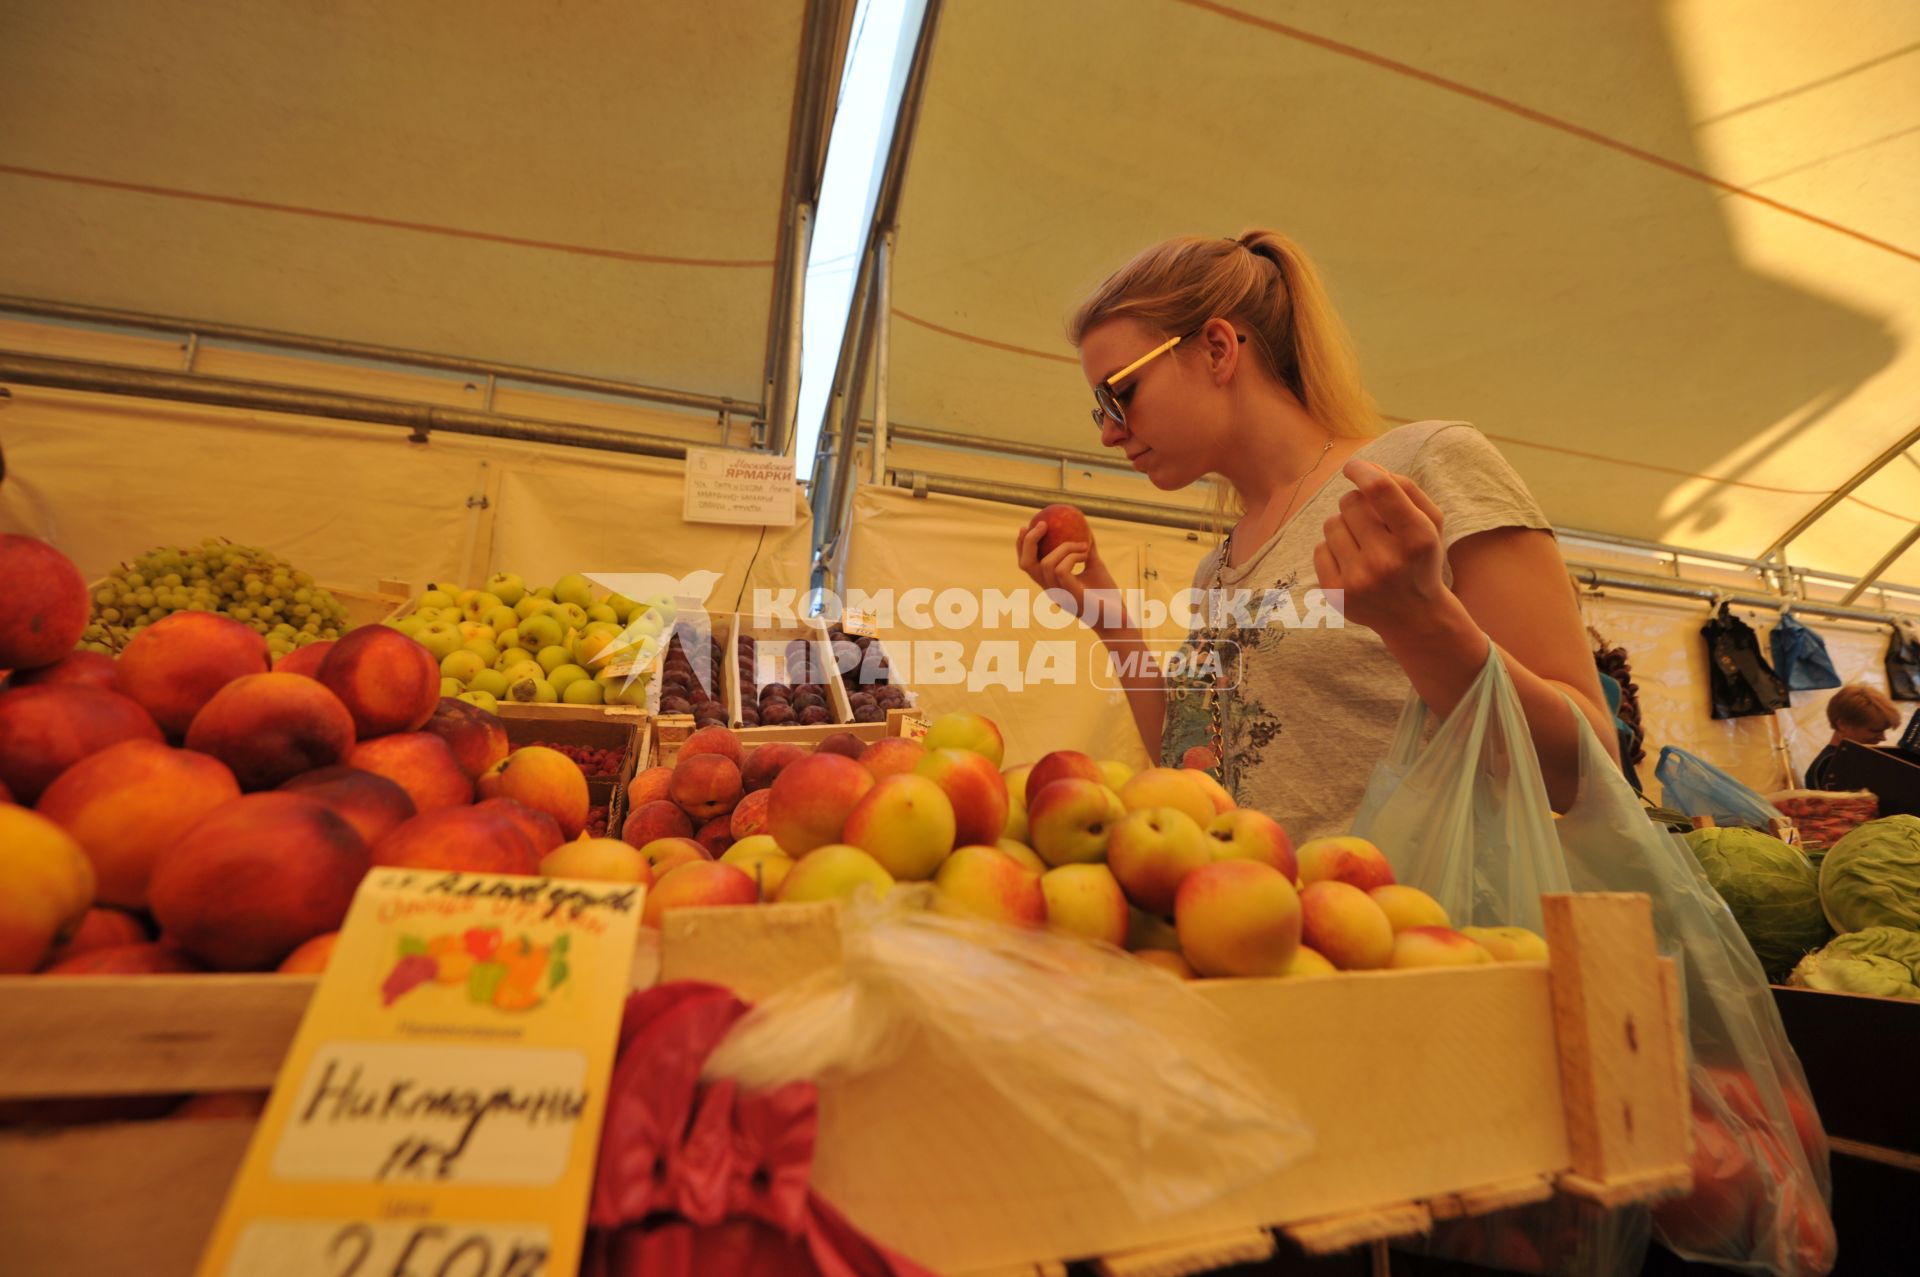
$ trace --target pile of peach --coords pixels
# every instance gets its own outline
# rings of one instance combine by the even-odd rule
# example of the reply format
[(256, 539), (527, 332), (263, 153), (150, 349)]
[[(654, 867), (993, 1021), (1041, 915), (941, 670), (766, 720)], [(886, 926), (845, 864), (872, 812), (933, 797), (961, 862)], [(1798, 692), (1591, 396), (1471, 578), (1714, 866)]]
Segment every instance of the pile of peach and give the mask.
[(338, 927), (361, 877), (376, 864), (534, 874), (543, 854), (580, 833), (588, 812), (587, 784), (577, 765), (551, 749), (534, 746), (510, 754), (503, 724), (480, 709), (440, 696), (440, 674), (429, 653), (401, 632), (365, 626), (330, 644), (302, 647), (271, 668), (266, 642), (248, 626), (213, 613), (179, 612), (142, 629), (116, 660), (61, 644), (64, 609), (85, 616), (85, 590), (72, 566), (39, 541), (0, 537), (0, 576), (20, 583), (22, 624), (0, 623), (0, 660), (14, 671), (0, 694), (0, 973), (271, 969)]

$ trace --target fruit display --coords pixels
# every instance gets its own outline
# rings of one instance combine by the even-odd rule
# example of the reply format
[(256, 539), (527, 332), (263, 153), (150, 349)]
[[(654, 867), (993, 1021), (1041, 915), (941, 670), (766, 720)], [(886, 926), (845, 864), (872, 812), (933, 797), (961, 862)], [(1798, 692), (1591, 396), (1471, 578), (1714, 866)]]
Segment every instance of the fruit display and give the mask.
[(691, 714), (698, 725), (725, 725), (727, 714), (723, 681), (725, 646), (720, 636), (707, 634), (705, 659), (697, 662), (687, 646), (690, 642), (697, 647), (703, 640), (690, 624), (675, 624), (670, 631), (665, 655), (662, 659), (658, 708), (661, 714)]
[(660, 648), (660, 637), (673, 623), (677, 606), (667, 597), (638, 601), (599, 592), (583, 574), (566, 574), (551, 586), (530, 587), (520, 575), (500, 572), (481, 586), (463, 589), (433, 583), (384, 625), (410, 637), (427, 652), (437, 669), (438, 692), (491, 711), (501, 703), (643, 706), (646, 702), (647, 677)]
[(143, 554), (91, 588), (91, 611), (78, 638), (83, 650), (106, 654), (123, 651), (141, 631), (165, 618), (181, 612), (221, 614), (261, 635), (274, 659), (306, 646), (340, 637), (348, 628), (348, 610), (312, 577), (264, 549), (210, 537), (191, 547), (158, 547)]
[(908, 707), (912, 702), (911, 696), (892, 682), (893, 671), (878, 639), (867, 635), (851, 635), (837, 622), (827, 628), (828, 641), (836, 669), (848, 687), (848, 698), (854, 722), (884, 722), (889, 709)]
[(837, 722), (827, 666), (813, 638), (802, 636), (786, 639), (776, 654), (772, 649), (774, 641), (743, 634), (736, 639), (736, 658), (742, 705), (740, 720), (743, 726), (816, 726)]
[[(19, 667), (0, 695), (0, 972), (119, 973), (272, 970), (339, 926), (363, 875), (375, 864), (534, 874), (543, 855), (592, 826), (588, 778), (572, 757), (536, 743), (512, 749), (504, 722), (469, 703), (440, 696), (436, 666), (421, 645), (393, 629), (367, 626), (341, 638), (303, 675), (268, 668), (271, 641), (234, 617), (187, 611), (160, 616), (131, 637), (101, 677), (32, 678), (73, 660), (69, 652), (14, 642), (11, 654), (48, 658), (41, 667)], [(19, 602), (22, 614), (56, 616), (64, 593), (78, 574), (47, 569), (49, 546)], [(618, 765), (619, 756), (595, 749), (593, 762)]]

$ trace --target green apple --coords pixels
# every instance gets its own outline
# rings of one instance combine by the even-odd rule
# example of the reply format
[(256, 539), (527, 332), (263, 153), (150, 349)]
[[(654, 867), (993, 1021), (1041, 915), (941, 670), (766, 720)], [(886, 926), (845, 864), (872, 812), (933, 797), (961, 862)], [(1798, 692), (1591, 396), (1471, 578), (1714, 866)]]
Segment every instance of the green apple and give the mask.
[(620, 618), (613, 608), (604, 603), (595, 603), (585, 608), (587, 617), (590, 622), (603, 622), (617, 624)]
[(565, 629), (576, 630), (583, 628), (590, 620), (583, 606), (564, 602), (557, 605), (551, 614), (557, 618)]
[(623, 677), (610, 677), (601, 673), (595, 680), (602, 690), (604, 704), (646, 706), (648, 681), (643, 678), (636, 678), (630, 681)]
[(617, 620), (623, 623), (628, 619), (630, 613), (638, 606), (636, 601), (618, 593), (612, 593), (601, 603), (615, 613)]
[(543, 670), (550, 674), (555, 670), (572, 662), (572, 653), (567, 646), (557, 644), (541, 648), (536, 654), (536, 658)]
[(590, 678), (578, 678), (568, 683), (561, 692), (561, 699), (564, 703), (580, 705), (598, 705), (603, 703), (603, 694), (600, 686)]
[(497, 713), (498, 709), (497, 697), (489, 692), (474, 688), (460, 694), (457, 699), (476, 706), (490, 713)]
[(533, 654), (520, 647), (504, 648), (495, 664), (495, 669), (512, 677), (512, 671), (518, 666), (524, 664), (540, 670)]
[(470, 642), (476, 640), (494, 641), (497, 632), (490, 626), (483, 623), (472, 621), (462, 621), (454, 627), (461, 633), (463, 642)]
[(455, 604), (464, 610), (470, 601), (482, 591), (476, 588), (464, 588), (454, 593)]
[(591, 681), (591, 673), (580, 665), (567, 662), (552, 668), (548, 673), (548, 680), (563, 697), (569, 685), (577, 681)]
[(462, 684), (457, 679), (450, 677), (443, 677), (440, 686), (440, 696), (445, 697), (456, 697), (465, 690)]
[(509, 679), (507, 675), (495, 669), (486, 669), (475, 674), (468, 685), (469, 691), (482, 692), (496, 699), (505, 696), (509, 685)]
[(495, 640), (496, 646), (502, 650), (517, 649), (520, 645), (517, 627), (509, 627), (498, 632)]
[(551, 600), (542, 599), (535, 595), (528, 594), (512, 607), (517, 616), (523, 620), (531, 616), (543, 613), (549, 610), (552, 605)]
[(462, 641), (457, 629), (445, 622), (435, 621), (421, 627), (413, 633), (412, 637), (432, 654), (437, 663), (461, 647)]
[(575, 573), (562, 577), (554, 587), (553, 596), (558, 602), (575, 605), (583, 609), (592, 603), (593, 585), (585, 576)]
[(465, 616), (472, 620), (481, 620), (494, 609), (503, 606), (504, 601), (492, 593), (483, 591), (476, 593), (462, 604), (462, 610)]
[(554, 703), (557, 699), (557, 694), (550, 682), (533, 674), (530, 669), (516, 670), (508, 689), (508, 699), (521, 703)]
[(530, 616), (523, 620), (517, 631), (517, 644), (530, 652), (538, 652), (542, 649), (559, 645), (563, 636), (563, 630), (558, 620), (551, 616)]
[(552, 587), (541, 587), (533, 591), (534, 596), (549, 603), (553, 603), (557, 601), (557, 595)]
[(677, 603), (673, 595), (659, 594), (640, 601), (647, 608), (661, 615), (665, 621), (670, 622), (677, 617)]
[(437, 587), (431, 586), (420, 596), (418, 603), (420, 608), (445, 608), (457, 606), (455, 596)]
[(427, 618), (415, 612), (390, 623), (393, 628), (412, 637), (416, 636), (419, 630), (431, 622)]
[(511, 607), (519, 602), (526, 593), (525, 582), (518, 574), (504, 573), (495, 573), (486, 580), (485, 590), (497, 597), (502, 604)]
[(498, 659), (501, 649), (498, 644), (489, 640), (471, 640), (463, 645), (464, 650), (476, 653), (480, 655), (486, 668), (493, 666)]
[(493, 628), (497, 633), (516, 627), (520, 618), (511, 606), (497, 606), (481, 619), (487, 625)]
[(608, 663), (614, 651), (618, 650), (618, 635), (610, 635), (590, 629), (574, 636), (569, 646), (574, 662), (590, 669), (597, 669)]
[(447, 655), (439, 664), (443, 676), (455, 680), (463, 685), (469, 683), (475, 674), (486, 668), (489, 663), (478, 653), (463, 648)]

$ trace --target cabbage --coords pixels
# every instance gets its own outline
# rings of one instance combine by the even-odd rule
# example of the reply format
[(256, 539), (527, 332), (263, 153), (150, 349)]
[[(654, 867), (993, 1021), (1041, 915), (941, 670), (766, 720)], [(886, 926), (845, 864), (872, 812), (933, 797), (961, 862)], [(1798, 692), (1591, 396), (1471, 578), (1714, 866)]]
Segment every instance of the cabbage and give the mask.
[(1818, 876), (1804, 854), (1780, 840), (1756, 830), (1737, 827), (1716, 827), (1691, 831), (1684, 836), (1712, 886), (1728, 906), (1771, 981), (1784, 979), (1804, 954), (1826, 942), (1830, 934), (1821, 905)]
[(1819, 951), (1809, 954), (1796, 966), (1789, 981), (1792, 985), (1821, 990), (1920, 1000), (1920, 933), (1895, 927), (1877, 926), (1840, 936)]
[(1823, 859), (1819, 879), (1821, 899), (1826, 915), (1837, 932), (1851, 932), (1884, 925), (1920, 931), (1920, 819), (1910, 815), (1895, 815), (1864, 823), (1838, 840)]

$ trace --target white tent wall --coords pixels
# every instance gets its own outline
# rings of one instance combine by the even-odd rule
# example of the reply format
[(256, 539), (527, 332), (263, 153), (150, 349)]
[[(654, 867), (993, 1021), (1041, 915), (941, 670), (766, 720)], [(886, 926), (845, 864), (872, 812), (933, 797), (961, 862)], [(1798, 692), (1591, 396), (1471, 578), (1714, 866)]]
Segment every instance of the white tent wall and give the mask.
[(417, 445), (400, 430), (333, 420), (18, 386), (0, 413), (8, 481), (0, 489), (0, 529), (40, 536), (61, 547), (90, 578), (157, 544), (189, 544), (212, 534), (266, 547), (332, 585), (371, 590), (377, 581), (477, 583), (492, 571), (511, 570), (541, 582), (571, 571), (716, 572), (710, 599), (727, 608), (750, 583), (797, 588), (805, 583), (811, 520), (796, 487), (794, 526), (768, 530), (682, 521), (682, 481), (679, 463), (439, 434)]

